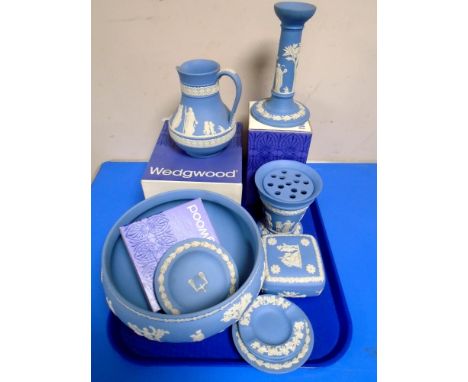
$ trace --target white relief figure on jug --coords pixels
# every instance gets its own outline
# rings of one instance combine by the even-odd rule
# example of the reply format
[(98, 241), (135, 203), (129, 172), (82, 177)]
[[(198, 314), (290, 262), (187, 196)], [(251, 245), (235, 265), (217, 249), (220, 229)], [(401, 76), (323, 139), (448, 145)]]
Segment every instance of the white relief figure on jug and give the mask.
[(194, 136), (195, 130), (195, 126), (199, 123), (196, 119), (195, 113), (191, 107), (188, 107), (185, 112), (184, 126), (182, 127), (184, 128), (183, 133), (187, 136)]
[(184, 107), (180, 103), (175, 114), (170, 124), (170, 128), (174, 130), (178, 128), (182, 120), (183, 109)]
[(215, 124), (211, 121), (205, 121), (204, 124), (203, 134), (206, 136), (212, 136), (216, 135), (215, 129), (214, 128)]

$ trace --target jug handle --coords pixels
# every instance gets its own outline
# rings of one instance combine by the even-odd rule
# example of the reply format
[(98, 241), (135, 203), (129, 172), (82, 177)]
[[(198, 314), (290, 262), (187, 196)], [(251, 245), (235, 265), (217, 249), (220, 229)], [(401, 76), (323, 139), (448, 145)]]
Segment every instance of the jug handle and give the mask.
[(230, 69), (222, 69), (218, 74), (217, 79), (218, 79), (223, 76), (227, 76), (231, 78), (235, 84), (236, 88), (236, 93), (233, 105), (229, 113), (229, 116), (228, 121), (230, 126), (234, 119), (234, 118), (240, 99), (242, 91), (242, 84), (239, 76), (234, 70)]

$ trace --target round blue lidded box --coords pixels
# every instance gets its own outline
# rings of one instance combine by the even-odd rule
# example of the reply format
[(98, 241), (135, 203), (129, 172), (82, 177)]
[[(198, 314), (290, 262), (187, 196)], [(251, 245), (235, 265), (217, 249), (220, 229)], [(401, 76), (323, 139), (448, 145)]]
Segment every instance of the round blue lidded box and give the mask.
[(287, 297), (296, 297), (317, 296), (321, 294), (324, 288), (326, 280), (325, 272), (319, 247), (315, 238), (311, 235), (304, 234), (298, 235), (286, 234), (265, 235), (262, 238), (266, 256), (266, 276), (262, 289), (267, 293), (272, 293)]
[(293, 371), (303, 365), (309, 357), (314, 345), (314, 334), (310, 321), (304, 312), (295, 304), (280, 296), (265, 294), (257, 297), (241, 317), (237, 324), (233, 325), (232, 333), (235, 345), (242, 357), (255, 368), (268, 373), (285, 373)]
[(274, 160), (263, 165), (255, 172), (255, 183), (263, 204), (265, 216), (264, 224), (268, 230), (274, 233), (290, 233), (295, 232), (295, 227), (300, 221), (311, 204), (321, 192), (323, 185), (320, 175), (306, 164), (297, 161), (289, 160)]
[[(242, 314), (259, 293), (265, 274), (264, 266), (265, 262), (264, 253), (257, 225), (246, 210), (232, 200), (217, 193), (200, 190), (178, 190), (159, 194), (143, 201), (130, 208), (115, 224), (110, 231), (104, 244), (102, 255), (101, 279), (109, 308), (119, 319), (137, 334), (151, 340), (161, 342), (189, 342), (200, 341), (221, 332), (238, 321)], [(211, 306), (190, 313), (172, 314), (151, 311), (148, 306), (145, 294), (119, 231), (120, 227), (164, 211), (197, 198), (201, 198), (207, 213), (223, 248), (217, 246), (215, 252), (219, 249), (231, 259), (237, 269), (238, 281), (234, 283), (236, 290), (231, 294), (231, 277), (233, 273), (229, 271), (229, 288), (224, 299)], [(204, 277), (195, 272), (189, 276), (201, 295), (204, 289), (209, 292), (211, 269), (205, 268), (206, 272)], [(203, 250), (197, 256), (202, 259), (205, 266), (222, 267), (214, 260), (208, 260), (208, 254)], [(185, 269), (185, 260), (180, 263), (180, 272)], [(179, 266), (173, 265), (174, 276)], [(220, 284), (226, 281), (223, 277)], [(178, 303), (183, 301), (180, 297)]]
[(154, 288), (158, 302), (166, 313), (171, 314), (191, 313), (211, 307), (221, 302), (236, 291), (238, 286), (238, 278), (237, 267), (228, 252), (218, 244), (206, 239), (187, 239), (177, 243), (167, 250), (159, 262), (155, 272), (154, 281)]

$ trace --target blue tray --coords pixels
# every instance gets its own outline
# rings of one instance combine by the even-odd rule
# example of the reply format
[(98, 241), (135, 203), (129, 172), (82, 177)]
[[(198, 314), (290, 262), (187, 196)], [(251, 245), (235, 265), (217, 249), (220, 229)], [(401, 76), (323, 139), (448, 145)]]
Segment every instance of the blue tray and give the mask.
[[(319, 297), (292, 299), (296, 304), (303, 309), (308, 316), (314, 329), (315, 339), (315, 345), (310, 357), (305, 366), (314, 367), (327, 365), (337, 361), (346, 350), (349, 344), (352, 330), (351, 322), (338, 274), (337, 273), (317, 202), (314, 202), (302, 220), (304, 233), (312, 234), (317, 238), (322, 254), (327, 280), (325, 288)], [(202, 365), (210, 364), (227, 365), (245, 365), (245, 362), (237, 352), (232, 339), (230, 329), (200, 342), (176, 344), (153, 342), (137, 335), (112, 314), (108, 313), (107, 330), (113, 347), (124, 357), (134, 362), (145, 364), (169, 364)]]

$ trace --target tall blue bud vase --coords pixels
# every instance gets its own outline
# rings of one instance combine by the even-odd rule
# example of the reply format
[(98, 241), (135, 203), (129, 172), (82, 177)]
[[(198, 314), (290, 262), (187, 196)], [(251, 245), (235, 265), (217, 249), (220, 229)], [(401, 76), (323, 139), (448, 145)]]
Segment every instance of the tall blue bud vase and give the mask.
[(244, 184), (243, 205), (254, 215), (261, 216), (259, 209), (260, 203), (254, 180), (255, 173), (259, 167), (268, 162), (275, 160), (293, 160), (306, 163), (312, 137), (312, 131), (309, 121), (310, 113), (307, 107), (294, 99), (294, 92), (297, 87), (296, 78), (303, 29), (305, 24), (315, 13), (316, 7), (311, 4), (299, 2), (281, 2), (274, 5), (274, 10), (281, 22), (281, 33), (275, 67), (275, 73), (270, 98), (251, 102), (250, 109), (248, 135), (248, 150)]
[(281, 21), (281, 33), (276, 63), (274, 80), (270, 98), (256, 102), (251, 109), (251, 113), (255, 119), (265, 124), (273, 126), (286, 128), (303, 124), (309, 119), (310, 113), (307, 107), (294, 99), (295, 81), (296, 72), (298, 67), (299, 55), (301, 47), (301, 38), (304, 25), (314, 14), (316, 10), (315, 6), (311, 4), (299, 2), (281, 2), (274, 5), (275, 13)]

